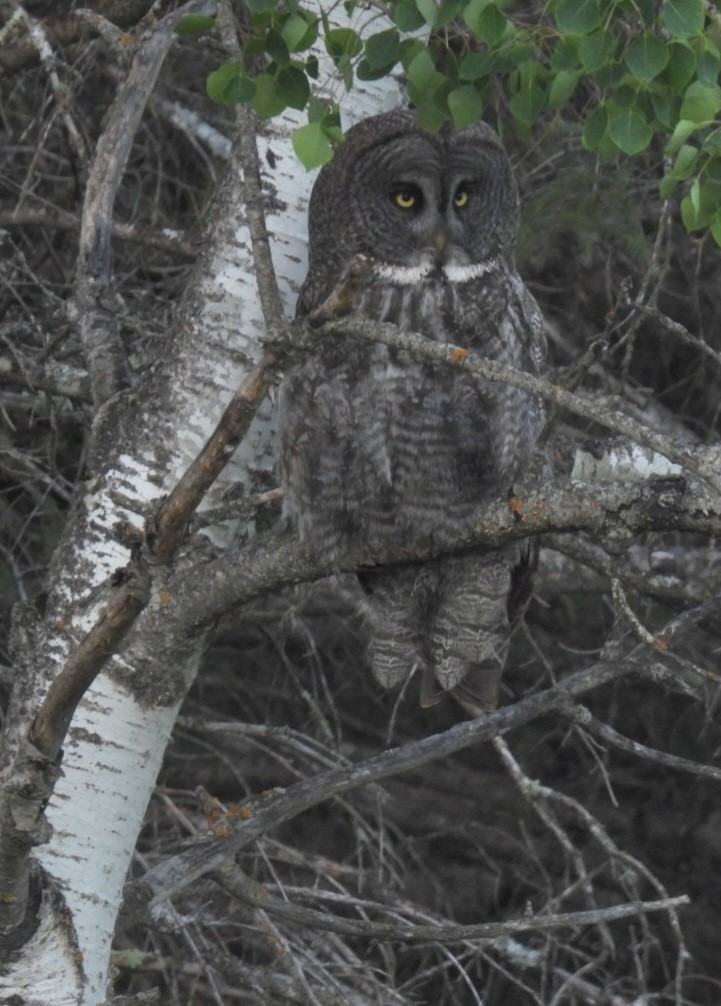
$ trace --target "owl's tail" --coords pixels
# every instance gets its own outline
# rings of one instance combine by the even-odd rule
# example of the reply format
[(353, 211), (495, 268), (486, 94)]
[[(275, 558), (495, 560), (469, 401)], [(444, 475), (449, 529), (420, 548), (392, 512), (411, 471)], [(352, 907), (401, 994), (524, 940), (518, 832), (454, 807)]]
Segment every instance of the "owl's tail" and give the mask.
[(507, 555), (503, 551), (485, 554), (472, 553), (442, 559), (436, 599), (435, 616), (429, 628), (428, 645), (431, 664), (422, 684), (421, 703), (425, 706), (433, 705), (449, 692), (473, 717), (496, 708), (500, 682), (508, 651), (510, 630), (507, 603), (511, 588), (511, 564)]
[(367, 646), (374, 677), (386, 688), (402, 683), (416, 666), (421, 668), (421, 705), (432, 706), (450, 693), (472, 717), (494, 710), (509, 646), (511, 627), (525, 609), (530, 598), (538, 551), (535, 542), (526, 542), (490, 552), (470, 552), (425, 563), (383, 569), (358, 576), (365, 592), (363, 604), (368, 634)]
[(418, 564), (361, 573), (358, 578), (365, 594), (362, 604), (364, 618), (368, 631), (367, 650), (373, 675), (382, 686), (388, 688), (399, 684), (405, 680), (415, 667), (425, 667), (422, 643), (422, 627), (425, 611), (434, 586), (434, 574), (431, 566)]

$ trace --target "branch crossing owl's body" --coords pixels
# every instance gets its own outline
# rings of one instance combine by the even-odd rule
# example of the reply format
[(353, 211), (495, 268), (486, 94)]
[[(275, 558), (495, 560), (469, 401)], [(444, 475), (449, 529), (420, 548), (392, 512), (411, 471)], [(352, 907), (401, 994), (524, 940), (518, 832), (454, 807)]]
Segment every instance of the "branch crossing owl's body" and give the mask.
[[(485, 124), (431, 135), (421, 131), (412, 112), (400, 110), (368, 119), (352, 129), (334, 161), (319, 173), (310, 203), (310, 264), (297, 309), (302, 316), (322, 304), (356, 254), (365, 253), (376, 263), (372, 277), (354, 303), (354, 312), (374, 320), (388, 321), (440, 343), (451, 343), (518, 369), (538, 374), (546, 348), (540, 312), (517, 273), (512, 254), (518, 222), (518, 196), (508, 161), (497, 137)], [(540, 403), (525, 392), (457, 370), (421, 361), (385, 345), (330, 336), (285, 378), (280, 395), (280, 461), (288, 509), (304, 541), (337, 556), (355, 539), (382, 548), (385, 541), (433, 536), (447, 542), (485, 498), (509, 490), (532, 450), (543, 417)], [(426, 704), (449, 690), (474, 714), (493, 706), (508, 644), (509, 603), (528, 593), (523, 583), (530, 564), (528, 547), (515, 545), (499, 550), (447, 556), (430, 562), (383, 568), (361, 576), (372, 670), (384, 686), (400, 682), (416, 665), (424, 671), (422, 695)]]

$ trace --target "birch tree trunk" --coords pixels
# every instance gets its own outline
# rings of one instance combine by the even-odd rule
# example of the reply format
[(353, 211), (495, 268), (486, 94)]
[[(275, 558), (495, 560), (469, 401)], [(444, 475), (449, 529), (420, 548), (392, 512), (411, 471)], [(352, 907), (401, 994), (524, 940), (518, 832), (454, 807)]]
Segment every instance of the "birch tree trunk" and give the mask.
[[(180, 304), (166, 353), (139, 387), (117, 395), (99, 409), (94, 422), (87, 477), (79, 489), (49, 575), (47, 608), (41, 618), (27, 607), (15, 627), (16, 685), (9, 717), (3, 762), (10, 779), (15, 755), (48, 688), (76, 646), (95, 623), (110, 595), (112, 576), (129, 562), (128, 532), (143, 535), (145, 523), (203, 445), (231, 395), (261, 356), (266, 328), (256, 282), (251, 241), (244, 214), (245, 188), (237, 141), (217, 196), (192, 280)], [(71, 724), (65, 744), (62, 772), (46, 814), (53, 837), (37, 851), (43, 871), (32, 901), (33, 916), (0, 960), (0, 999), (42, 1006), (93, 1006), (108, 997), (110, 944), (131, 856), (174, 720), (203, 652), (205, 637), (167, 638), (163, 635), (163, 610), (168, 601), (165, 585), (171, 567), (158, 564), (153, 571), (150, 602), (123, 648), (107, 664), (85, 696)], [(290, 113), (260, 127), (256, 138), (269, 209), (267, 219), (274, 263), (287, 314), (292, 314), (296, 292), (305, 272), (306, 210), (312, 179), (298, 164), (288, 138), (301, 117)], [(207, 503), (230, 484), (239, 482), (247, 494), (269, 487), (273, 480), (273, 404), (266, 402)], [(345, 124), (399, 103), (400, 93), (395, 82), (385, 80), (357, 88)], [(339, 89), (330, 62), (319, 50), (321, 87)], [(212, 545), (222, 545), (228, 534), (211, 532)]]

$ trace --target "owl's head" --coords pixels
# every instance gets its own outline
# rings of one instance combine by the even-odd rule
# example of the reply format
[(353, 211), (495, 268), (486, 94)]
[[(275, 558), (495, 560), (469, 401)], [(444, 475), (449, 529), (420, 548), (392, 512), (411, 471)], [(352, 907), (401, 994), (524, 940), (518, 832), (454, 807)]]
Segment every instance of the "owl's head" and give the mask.
[(342, 265), (360, 251), (373, 257), (390, 274), (415, 271), (421, 276), (438, 269), (450, 280), (470, 275), (474, 265), (479, 271), (496, 259), (512, 257), (518, 225), (519, 197), (508, 159), (497, 135), (483, 122), (459, 130), (448, 125), (435, 135), (421, 129), (412, 110), (397, 110), (364, 120), (350, 130), (335, 159), (322, 169), (314, 186), (310, 206), (311, 258), (322, 258), (327, 268), (332, 261)]

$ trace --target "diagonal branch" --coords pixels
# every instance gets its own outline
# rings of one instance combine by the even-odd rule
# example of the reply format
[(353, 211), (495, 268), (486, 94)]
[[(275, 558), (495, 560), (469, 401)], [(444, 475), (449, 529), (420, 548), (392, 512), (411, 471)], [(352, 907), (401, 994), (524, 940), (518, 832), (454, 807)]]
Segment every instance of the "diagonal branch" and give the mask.
[[(577, 392), (573, 393), (527, 373), (475, 355), (453, 345), (436, 343), (417, 333), (403, 331), (391, 323), (369, 321), (356, 316), (350, 316), (344, 319), (329, 322), (320, 329), (321, 335), (342, 335), (381, 343), (407, 352), (415, 357), (478, 374), (490, 381), (503, 383), (529, 392), (566, 409), (576, 415), (604, 426), (658, 452), (689, 471), (702, 475), (698, 459), (681, 445), (647, 427), (643, 427), (631, 417), (619, 411), (604, 409), (587, 396)], [(713, 476), (708, 476), (717, 491), (721, 488), (721, 480)]]
[(68, 311), (77, 328), (86, 359), (96, 405), (100, 405), (129, 384), (130, 375), (113, 302), (111, 258), (112, 215), (116, 196), (143, 112), (165, 57), (174, 39), (173, 29), (179, 17), (204, 5), (199, 0), (194, 0), (158, 23), (136, 54), (127, 77), (120, 86), (108, 115), (107, 124), (98, 142), (88, 179), (83, 207), (74, 297)]

